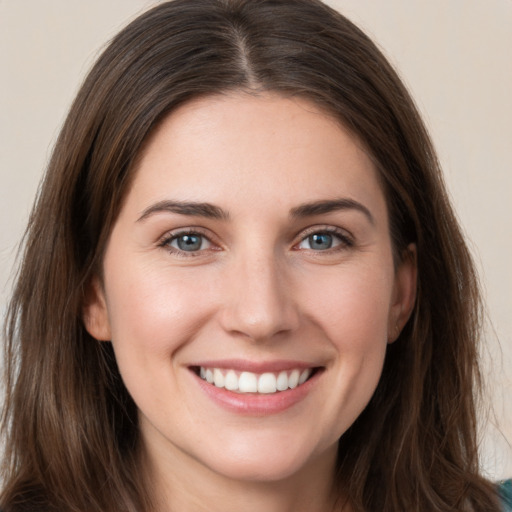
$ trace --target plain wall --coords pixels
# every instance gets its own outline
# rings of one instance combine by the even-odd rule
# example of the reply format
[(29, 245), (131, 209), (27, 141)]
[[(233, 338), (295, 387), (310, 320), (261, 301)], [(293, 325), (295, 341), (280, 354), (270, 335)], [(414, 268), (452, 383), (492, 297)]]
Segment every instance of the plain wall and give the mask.
[[(412, 92), (431, 132), (445, 172), (447, 184), (479, 267), (486, 295), (490, 320), (487, 327), (485, 357), (490, 393), (501, 433), (491, 420), (483, 431), (482, 453), (486, 472), (494, 479), (512, 475), (512, 131), (512, 0), (330, 0), (331, 4), (357, 23), (381, 46)], [(143, 0), (0, 0), (0, 312), (3, 316), (10, 288), (13, 262), (44, 167), (69, 105), (84, 75), (104, 44), (131, 19), (156, 2)]]

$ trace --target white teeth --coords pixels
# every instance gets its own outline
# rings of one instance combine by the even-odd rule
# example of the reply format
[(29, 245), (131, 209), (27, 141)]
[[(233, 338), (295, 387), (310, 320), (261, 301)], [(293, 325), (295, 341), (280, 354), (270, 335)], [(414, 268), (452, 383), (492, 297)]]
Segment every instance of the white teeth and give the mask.
[(288, 389), (288, 376), (286, 371), (281, 371), (283, 372), (280, 372), (277, 378), (277, 381), (276, 386), (278, 391), (283, 391), (287, 389)]
[(289, 387), (292, 389), (294, 389), (298, 385), (300, 374), (299, 370), (293, 370), (289, 377), (288, 382)]
[(256, 392), (257, 390), (257, 378), (256, 374), (249, 372), (242, 372), (239, 378), (239, 391), (243, 393)]
[(271, 373), (265, 373), (259, 376), (258, 383), (258, 393), (275, 393), (277, 389), (277, 384), (275, 375)]
[(310, 371), (306, 369), (300, 375), (298, 383), (300, 385), (304, 383), (306, 381), (310, 374)]
[(213, 372), (214, 385), (217, 387), (224, 387), (225, 383), (225, 379), (224, 376), (220, 370), (216, 368)]
[(225, 383), (225, 388), (231, 391), (235, 391), (238, 390), (238, 378), (236, 374), (233, 370), (231, 370), (226, 374)]
[(259, 375), (251, 372), (242, 372), (238, 374), (235, 370), (222, 370), (218, 368), (208, 368), (200, 367), (199, 371), (199, 375), (202, 379), (215, 386), (220, 388), (224, 388), (230, 391), (236, 391), (240, 393), (253, 393), (270, 394), (295, 388), (307, 381), (311, 375), (312, 369), (305, 369), (301, 372), (298, 368), (290, 371), (282, 371), (277, 374), (268, 372)]

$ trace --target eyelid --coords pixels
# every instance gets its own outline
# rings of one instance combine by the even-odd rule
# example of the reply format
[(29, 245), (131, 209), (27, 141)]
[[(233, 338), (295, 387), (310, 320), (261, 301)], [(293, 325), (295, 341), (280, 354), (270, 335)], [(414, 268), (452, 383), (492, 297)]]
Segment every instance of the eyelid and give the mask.
[[(169, 252), (179, 256), (188, 257), (200, 256), (200, 255), (208, 252), (221, 250), (221, 245), (216, 238), (210, 231), (198, 226), (188, 226), (178, 228), (168, 231), (158, 239), (157, 246), (161, 247)], [(327, 253), (353, 246), (355, 242), (353, 235), (345, 229), (330, 225), (315, 225), (307, 228), (300, 232), (298, 239), (293, 245), (293, 250), (308, 250), (297, 247), (311, 235), (319, 233), (326, 233), (334, 235), (340, 240), (339, 244), (331, 248), (324, 251), (315, 251), (311, 249), (314, 252), (323, 252)], [(170, 247), (170, 242), (184, 235), (197, 235), (205, 238), (212, 245), (207, 248), (194, 251), (183, 251), (178, 248)]]
[(353, 235), (347, 230), (335, 226), (323, 225), (316, 225), (307, 228), (301, 232), (299, 240), (294, 244), (293, 248), (297, 250), (306, 250), (298, 248), (299, 244), (301, 243), (313, 234), (326, 233), (337, 236), (341, 242), (340, 244), (330, 249), (326, 249), (325, 251), (313, 251), (316, 252), (323, 252), (327, 253), (331, 251), (334, 251), (340, 248), (352, 247), (355, 243)]
[[(211, 233), (203, 228), (194, 226), (189, 226), (187, 227), (182, 227), (168, 231), (162, 236), (161, 236), (157, 242), (157, 246), (173, 254), (184, 257), (191, 257), (198, 256), (207, 252), (218, 250), (220, 250), (219, 243), (217, 243)], [(178, 248), (170, 246), (170, 243), (174, 240), (185, 235), (196, 235), (205, 238), (211, 245), (207, 248), (194, 251), (183, 251)]]

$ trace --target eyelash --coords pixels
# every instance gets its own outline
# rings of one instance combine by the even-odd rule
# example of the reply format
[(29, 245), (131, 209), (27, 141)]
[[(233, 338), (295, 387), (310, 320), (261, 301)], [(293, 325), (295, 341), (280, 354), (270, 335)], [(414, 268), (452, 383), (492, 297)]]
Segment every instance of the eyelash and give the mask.
[(204, 241), (206, 240), (210, 245), (216, 246), (207, 235), (196, 228), (192, 228), (188, 229), (183, 229), (179, 231), (166, 234), (157, 245), (163, 248), (173, 255), (186, 258), (199, 256), (207, 250), (218, 250), (209, 246), (207, 249), (201, 249), (194, 251), (186, 251), (170, 246), (172, 242), (185, 236), (194, 237), (199, 237)]
[[(170, 253), (177, 256), (186, 258), (191, 257), (197, 257), (206, 251), (212, 251), (219, 250), (215, 243), (203, 232), (196, 228), (190, 228), (166, 234), (159, 242), (157, 246), (164, 248)], [(293, 245), (293, 249), (300, 250), (299, 245), (314, 235), (328, 234), (333, 236), (338, 239), (338, 244), (323, 250), (303, 249), (315, 253), (331, 253), (348, 249), (354, 246), (354, 239), (344, 230), (330, 226), (320, 227), (322, 226), (316, 226), (308, 229), (302, 233), (299, 242)], [(200, 237), (203, 241), (207, 241), (211, 246), (205, 249), (186, 251), (171, 246), (171, 243), (184, 236), (195, 237)]]
[(305, 232), (301, 234), (301, 238), (299, 242), (293, 246), (296, 248), (305, 241), (312, 236), (315, 235), (327, 234), (332, 235), (338, 239), (339, 244), (324, 250), (304, 249), (316, 253), (331, 253), (348, 249), (354, 246), (355, 243), (353, 237), (346, 231), (336, 227), (328, 226), (323, 227), (321, 226), (315, 226), (307, 229)]

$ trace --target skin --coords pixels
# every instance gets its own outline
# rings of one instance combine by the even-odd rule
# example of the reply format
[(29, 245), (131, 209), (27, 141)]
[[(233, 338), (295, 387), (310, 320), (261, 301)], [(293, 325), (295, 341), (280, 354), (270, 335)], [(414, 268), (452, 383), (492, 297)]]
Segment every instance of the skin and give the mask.
[[(336, 496), (332, 489), (338, 439), (356, 419), (371, 398), (380, 377), (387, 344), (395, 340), (411, 312), (415, 296), (416, 272), (413, 257), (394, 265), (386, 203), (373, 163), (354, 137), (338, 123), (307, 100), (241, 93), (204, 98), (181, 106), (162, 122), (145, 147), (132, 185), (110, 237), (104, 259), (104, 280), (94, 280), (91, 300), (84, 313), (86, 326), (95, 339), (112, 341), (123, 380), (138, 407), (147, 470), (160, 510), (215, 511), (331, 511)], [(225, 409), (205, 394), (190, 367), (200, 362), (234, 358), (257, 363), (289, 359), (322, 369), (302, 399), (281, 412), (246, 414)], [(225, 215), (219, 218), (159, 209), (163, 201), (206, 202), (221, 208)], [(291, 216), (303, 204), (341, 199), (352, 201), (351, 207)], [(195, 251), (180, 251), (177, 236), (184, 232), (197, 232), (203, 245)], [(321, 250), (312, 243), (311, 233), (324, 234), (333, 247)]]

